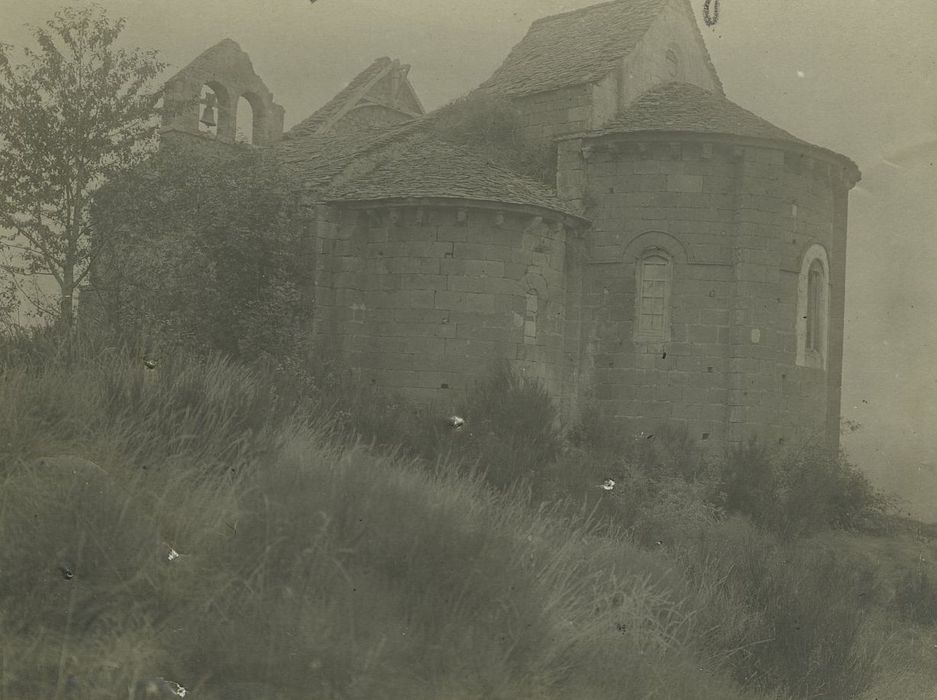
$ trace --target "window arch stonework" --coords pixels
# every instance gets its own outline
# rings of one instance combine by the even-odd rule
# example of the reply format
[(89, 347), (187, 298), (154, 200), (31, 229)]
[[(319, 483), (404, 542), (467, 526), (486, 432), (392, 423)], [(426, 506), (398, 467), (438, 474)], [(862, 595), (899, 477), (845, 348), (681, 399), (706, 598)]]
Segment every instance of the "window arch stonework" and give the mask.
[(830, 280), (828, 254), (823, 246), (814, 244), (804, 254), (798, 279), (796, 329), (797, 351), (796, 364), (801, 366), (826, 369), (828, 356)]

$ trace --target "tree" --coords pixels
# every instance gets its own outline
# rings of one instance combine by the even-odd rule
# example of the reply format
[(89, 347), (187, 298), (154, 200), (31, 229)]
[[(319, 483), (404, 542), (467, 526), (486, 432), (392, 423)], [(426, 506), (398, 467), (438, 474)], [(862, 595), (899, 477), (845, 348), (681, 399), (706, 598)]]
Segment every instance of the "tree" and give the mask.
[(88, 274), (93, 261), (107, 241), (105, 236), (92, 236), (89, 214), (93, 195), (102, 184), (146, 157), (155, 144), (158, 125), (156, 118), (157, 93), (150, 87), (164, 67), (153, 51), (117, 48), (116, 43), (126, 20), (112, 20), (97, 6), (59, 10), (45, 26), (31, 28), (37, 49), (24, 49), (25, 62), (14, 66), (10, 45), (0, 45), (0, 229), (6, 229), (0, 245), (17, 256), (18, 262), (3, 265), (7, 273), (16, 277), (51, 275), (59, 289), (58, 319), (66, 328), (72, 325), (74, 292)]
[(93, 284), (98, 293), (102, 319), (119, 342), (141, 342), (152, 350), (183, 349), (190, 352), (217, 351), (242, 361), (296, 357), (302, 352), (305, 325), (311, 316), (312, 253), (296, 200), (277, 161), (251, 146), (206, 142), (201, 149), (167, 138), (156, 155), (98, 191), (92, 216), (96, 234), (103, 231), (113, 242), (102, 254), (94, 272)]

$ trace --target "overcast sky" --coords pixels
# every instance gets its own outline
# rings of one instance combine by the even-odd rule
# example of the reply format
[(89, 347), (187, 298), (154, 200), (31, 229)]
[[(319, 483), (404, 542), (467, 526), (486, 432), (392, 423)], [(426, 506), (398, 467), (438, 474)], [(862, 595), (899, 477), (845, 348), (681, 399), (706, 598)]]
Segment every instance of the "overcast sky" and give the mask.
[[(865, 426), (851, 441), (857, 462), (889, 462), (883, 478), (925, 480), (910, 489), (920, 504), (934, 503), (937, 518), (937, 434), (930, 432), (936, 421), (937, 363), (937, 229), (935, 160), (937, 148), (937, 0), (721, 0), (721, 19), (713, 30), (699, 24), (729, 98), (802, 138), (847, 154), (857, 161), (866, 177), (851, 197), (844, 414)], [(488, 77), (537, 17), (593, 4), (590, 0), (316, 0), (99, 0), (109, 12), (128, 17), (125, 39), (130, 44), (158, 49), (176, 71), (209, 46), (228, 36), (239, 43), (285, 110), (289, 127), (323, 104), (377, 56), (387, 55), (412, 65), (411, 79), (426, 108), (434, 108), (466, 92)], [(21, 45), (29, 41), (23, 23), (42, 21), (63, 3), (52, 0), (0, 0), (0, 41)], [(699, 19), (704, 0), (690, 0)]]

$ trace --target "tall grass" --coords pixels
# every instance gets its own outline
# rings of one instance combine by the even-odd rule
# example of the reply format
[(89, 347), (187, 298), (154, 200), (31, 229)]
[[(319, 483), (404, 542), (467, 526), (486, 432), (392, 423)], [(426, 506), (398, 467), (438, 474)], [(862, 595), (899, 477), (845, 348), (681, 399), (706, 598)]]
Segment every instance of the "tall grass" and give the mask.
[(721, 674), (700, 645), (698, 601), (664, 552), (646, 552), (570, 504), (534, 505), (523, 488), (492, 489), (484, 480), (440, 459), (432, 470), (405, 458), (328, 440), (309, 416), (293, 415), (296, 403), (255, 373), (215, 359), (162, 363), (153, 377), (132, 358), (111, 357), (25, 369), (7, 367), (0, 375), (0, 432), (7, 439), (0, 463), (0, 611), (0, 694), (15, 698), (136, 698), (160, 676), (180, 683), (199, 698), (273, 697), (410, 698), (718, 698), (755, 697)]

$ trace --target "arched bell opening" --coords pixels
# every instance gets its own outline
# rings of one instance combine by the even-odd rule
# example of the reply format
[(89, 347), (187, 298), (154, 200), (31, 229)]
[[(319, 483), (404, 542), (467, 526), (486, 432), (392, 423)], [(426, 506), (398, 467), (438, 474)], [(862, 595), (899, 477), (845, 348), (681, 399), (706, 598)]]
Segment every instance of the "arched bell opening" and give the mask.
[(215, 81), (202, 85), (197, 106), (198, 116), (198, 128), (200, 133), (225, 140), (233, 140), (235, 123), (230, 108), (230, 98), (227, 90), (220, 84)]
[(240, 96), (237, 101), (235, 143), (241, 143), (254, 144), (254, 116), (253, 109), (250, 103), (244, 96)]
[[(256, 145), (264, 145), (268, 131), (268, 117), (266, 103), (260, 96), (253, 92), (247, 91), (240, 96), (238, 107), (238, 122), (240, 129), (247, 138), (246, 142)], [(245, 103), (243, 110), (245, 117), (241, 118), (242, 110), (241, 103)]]

